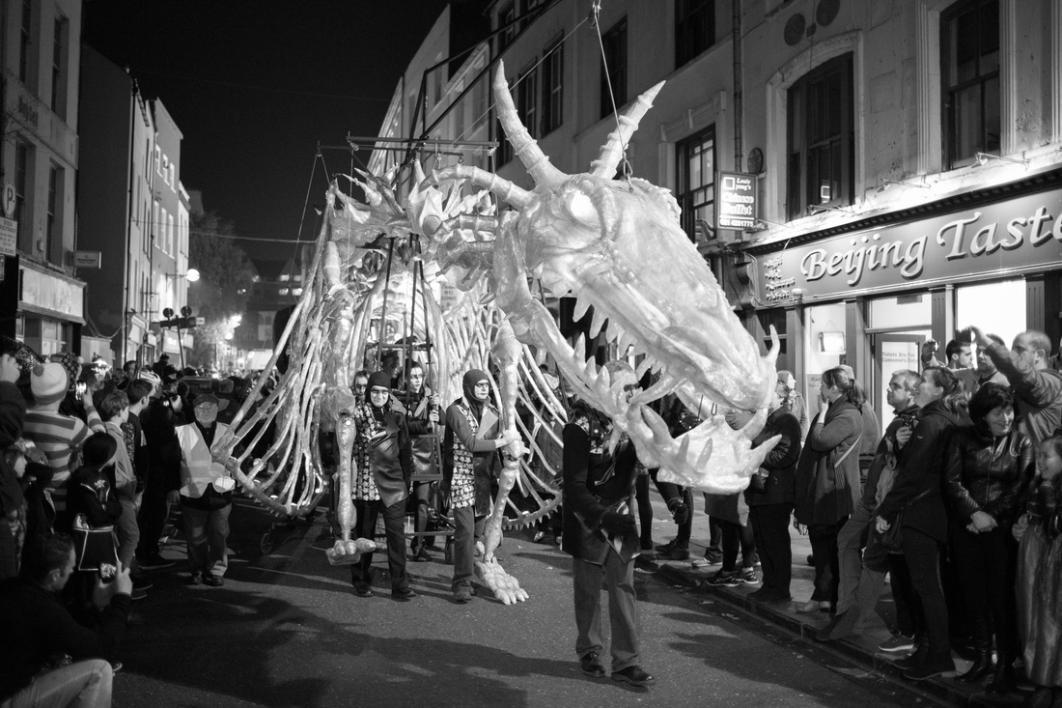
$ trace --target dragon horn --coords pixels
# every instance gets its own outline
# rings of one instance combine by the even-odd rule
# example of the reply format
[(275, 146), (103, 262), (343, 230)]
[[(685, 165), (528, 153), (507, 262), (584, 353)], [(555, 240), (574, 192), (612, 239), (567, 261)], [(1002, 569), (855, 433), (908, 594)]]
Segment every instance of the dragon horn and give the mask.
[(548, 158), (530, 135), (518, 116), (504, 73), (504, 63), (500, 61), (493, 84), (498, 117), (506, 136), (513, 148), (514, 154), (519, 159), (533, 179), (536, 185), (552, 186), (566, 178), (565, 174), (551, 164)]
[(652, 106), (652, 102), (665, 83), (659, 82), (639, 96), (635, 103), (622, 115), (618, 119), (619, 124), (615, 130), (611, 132), (597, 159), (591, 162), (591, 173), (595, 176), (610, 179), (614, 176), (629, 140), (637, 128), (641, 119)]

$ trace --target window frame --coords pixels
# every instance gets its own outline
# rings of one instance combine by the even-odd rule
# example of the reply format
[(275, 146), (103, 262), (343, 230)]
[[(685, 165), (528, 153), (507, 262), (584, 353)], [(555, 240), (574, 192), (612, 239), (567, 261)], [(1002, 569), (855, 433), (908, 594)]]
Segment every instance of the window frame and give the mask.
[(13, 218), (18, 222), (16, 239), (19, 249), (26, 253), (32, 253), (31, 233), (32, 229), (27, 218), (29, 210), (27, 206), (32, 188), (33, 147), (30, 142), (16, 135), (14, 150), (14, 184), (16, 197)]
[(67, 120), (67, 88), (66, 84), (67, 74), (69, 30), (69, 20), (65, 16), (57, 15), (54, 22), (53, 31), (51, 105), (52, 111), (63, 120)]
[(28, 88), (33, 89), (31, 82), (33, 74), (33, 53), (31, 49), (33, 42), (33, 35), (32, 30), (33, 16), (32, 12), (33, 6), (31, 0), (22, 0), (22, 6), (19, 30), (18, 79)]
[(45, 256), (49, 262), (59, 265), (63, 265), (63, 229), (62, 198), (64, 169), (53, 161), (49, 163), (48, 188), (46, 203), (46, 220), (47, 250)]
[[(700, 210), (707, 206), (707, 216), (705, 220), (714, 230), (715, 226), (715, 185), (717, 150), (716, 125), (712, 124), (680, 140), (675, 142), (676, 176), (675, 196), (681, 209), (680, 224), (692, 242), (696, 242), (696, 223)], [(701, 180), (695, 187), (692, 183), (690, 164), (693, 154), (705, 154), (704, 146), (710, 141), (711, 169), (707, 171), (708, 181), (705, 180), (704, 162), (702, 158)], [(712, 197), (708, 200), (695, 201), (698, 192), (709, 189)], [(695, 152), (691, 153), (691, 148), (695, 148)]]
[(559, 38), (548, 46), (544, 52), (541, 64), (541, 93), (542, 97), (540, 122), (541, 126), (540, 137), (548, 134), (563, 125), (564, 93), (564, 45), (563, 38)]
[[(601, 65), (600, 78), (600, 111), (602, 119), (613, 114), (613, 97), (617, 111), (628, 102), (627, 90), (628, 86), (628, 51), (627, 16), (623, 16), (601, 37), (605, 55)], [(611, 77), (612, 96), (609, 92), (609, 81)]]
[[(942, 166), (946, 170), (972, 165), (976, 160), (976, 152), (982, 152), (998, 154), (1002, 144), (1002, 77), (1000, 69), (1002, 58), (1001, 8), (998, 0), (958, 0), (940, 14), (939, 37), (941, 131)], [(950, 83), (952, 28), (956, 28), (956, 37), (960, 19), (972, 12), (976, 13), (978, 48), (973, 60), (977, 66), (974, 77)], [(957, 122), (967, 114), (960, 115), (957, 105), (959, 95), (975, 87), (979, 88), (979, 103), (977, 119), (980, 136), (978, 142), (969, 154), (959, 155)], [(982, 32), (986, 6), (996, 7), (994, 29), (996, 64), (994, 70), (982, 73), (980, 65), (985, 55), (981, 42), (985, 37)], [(995, 82), (997, 123), (995, 143), (990, 140), (991, 132), (986, 120), (986, 103), (987, 87)]]
[[(786, 131), (786, 215), (789, 220), (807, 215), (813, 207), (823, 209), (853, 204), (855, 189), (855, 121), (854, 52), (845, 52), (822, 63), (810, 70), (790, 85), (787, 92)], [(831, 191), (829, 200), (823, 201), (820, 178), (817, 198), (813, 199), (809, 156), (813, 150), (818, 155), (828, 154), (833, 143), (837, 144), (837, 165), (831, 164), (826, 172), (829, 177), (836, 177), (837, 193)], [(837, 120), (837, 133), (816, 137), (809, 132), (814, 129), (821, 129), (827, 122), (816, 117), (812, 112), (817, 108), (830, 106), (813, 106), (813, 92), (839, 90), (842, 111)], [(840, 81), (836, 88), (829, 86), (829, 82), (838, 76)], [(795, 120), (799, 112), (799, 123)]]
[(674, 6), (675, 16), (675, 69), (680, 68), (716, 44), (715, 0), (675, 0)]

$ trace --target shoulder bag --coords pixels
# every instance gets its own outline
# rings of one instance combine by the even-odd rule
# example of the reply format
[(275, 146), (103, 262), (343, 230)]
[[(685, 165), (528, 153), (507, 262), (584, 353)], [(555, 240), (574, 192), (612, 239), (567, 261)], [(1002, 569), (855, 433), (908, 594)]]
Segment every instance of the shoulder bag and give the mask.
[(881, 546), (891, 554), (902, 554), (902, 538), (903, 515), (905, 509), (915, 502), (929, 494), (932, 489), (926, 489), (914, 497), (906, 504), (897, 513), (893, 523), (885, 532), (879, 535), (878, 542)]

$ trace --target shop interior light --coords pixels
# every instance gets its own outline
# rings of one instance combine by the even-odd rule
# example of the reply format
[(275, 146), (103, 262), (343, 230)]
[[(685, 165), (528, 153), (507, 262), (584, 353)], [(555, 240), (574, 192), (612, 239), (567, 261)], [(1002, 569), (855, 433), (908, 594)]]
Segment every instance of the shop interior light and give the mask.
[(1019, 159), (1004, 156), (981, 152), (977, 152), (975, 155), (976, 164), (983, 167), (991, 161), (1000, 161), (1024, 166), (1028, 167), (1029, 161), (1023, 157)]

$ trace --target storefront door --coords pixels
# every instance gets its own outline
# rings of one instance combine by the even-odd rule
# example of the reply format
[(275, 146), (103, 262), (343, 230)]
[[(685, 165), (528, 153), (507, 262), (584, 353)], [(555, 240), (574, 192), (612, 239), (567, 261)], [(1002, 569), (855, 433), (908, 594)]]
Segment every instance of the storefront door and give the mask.
[(873, 336), (875, 379), (877, 398), (877, 413), (882, 432), (893, 418), (893, 411), (886, 398), (889, 383), (893, 373), (898, 370), (907, 369), (920, 372), (920, 357), (921, 345), (931, 335), (928, 330), (923, 333), (878, 333)]

